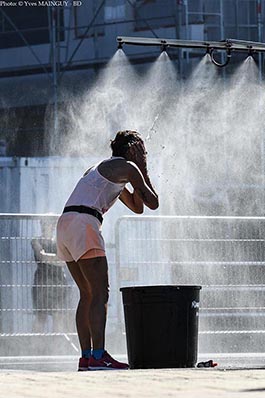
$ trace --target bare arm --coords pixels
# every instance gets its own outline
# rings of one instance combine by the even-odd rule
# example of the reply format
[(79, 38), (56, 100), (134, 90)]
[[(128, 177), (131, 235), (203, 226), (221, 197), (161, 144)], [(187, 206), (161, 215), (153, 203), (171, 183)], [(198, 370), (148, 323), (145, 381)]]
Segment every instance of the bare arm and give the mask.
[[(153, 210), (157, 209), (159, 205), (158, 197), (156, 193), (148, 186), (141, 172), (137, 166), (132, 162), (127, 162), (128, 172), (128, 179), (134, 189), (134, 191), (130, 198), (131, 202), (124, 203), (134, 211), (132, 207), (129, 206), (132, 202), (137, 204), (137, 209), (140, 209), (140, 201), (148, 207)], [(126, 194), (128, 197), (128, 193), (126, 193), (123, 198), (124, 200)]]
[(32, 239), (32, 240), (31, 244), (34, 251), (34, 254), (37, 261), (45, 263), (46, 262), (53, 262), (60, 261), (55, 253), (51, 253), (45, 252), (45, 251), (38, 239)]
[[(150, 180), (148, 173), (147, 164), (147, 160), (146, 156), (147, 154), (144, 143), (143, 141), (139, 141), (131, 146), (127, 155), (127, 160), (132, 161), (134, 166), (137, 165), (136, 170), (137, 169), (139, 173), (135, 173), (135, 170), (130, 172), (130, 177), (135, 181), (135, 177), (139, 184), (140, 180), (138, 174), (140, 173), (141, 177), (142, 177), (140, 181), (144, 183), (144, 187), (141, 183), (141, 187), (137, 187), (133, 193), (135, 197), (142, 200), (144, 204), (151, 208), (147, 203), (145, 203), (146, 198), (149, 198), (150, 192), (151, 191), (156, 199), (152, 198), (151, 200), (152, 202), (151, 206), (155, 206), (154, 209), (158, 207), (158, 196)], [(147, 191), (146, 188), (150, 188)]]
[[(125, 187), (119, 198), (128, 208), (136, 213), (141, 214), (145, 205), (151, 209), (158, 209), (158, 196), (152, 186), (149, 178), (147, 172), (145, 150), (144, 146), (138, 149), (136, 148), (130, 148), (130, 151), (126, 159), (109, 160), (99, 164), (98, 169), (99, 173), (105, 178), (114, 183), (130, 183), (134, 189), (132, 193)], [(135, 154), (135, 149), (139, 152), (138, 157)], [(142, 167), (143, 173), (141, 170)]]
[(143, 212), (144, 206), (143, 201), (136, 191), (135, 190), (131, 193), (127, 188), (124, 188), (119, 198), (127, 207), (135, 213), (140, 214), (144, 213)]
[(32, 247), (34, 252), (34, 257), (35, 255), (36, 260), (41, 262), (41, 257), (40, 253), (42, 249), (43, 249), (41, 243), (40, 245), (39, 239), (32, 239), (31, 244)]

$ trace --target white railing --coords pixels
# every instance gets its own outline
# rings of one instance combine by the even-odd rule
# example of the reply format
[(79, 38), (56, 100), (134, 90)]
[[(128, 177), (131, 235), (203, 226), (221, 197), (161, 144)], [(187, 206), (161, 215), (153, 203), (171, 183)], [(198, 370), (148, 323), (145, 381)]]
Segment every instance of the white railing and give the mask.
[[(11, 214), (5, 213), (0, 215), (0, 352), (0, 356), (33, 355), (75, 355), (79, 353), (79, 347), (75, 324), (75, 314), (79, 296), (78, 290), (65, 264), (56, 257), (55, 230), (58, 215), (36, 214)], [(108, 316), (107, 333), (107, 339), (112, 339), (111, 343), (115, 344), (114, 338), (116, 334), (117, 323), (116, 284), (116, 270), (114, 266), (115, 258), (115, 252), (113, 244), (106, 244), (109, 261), (109, 278), (111, 287)], [(40, 256), (41, 247), (45, 251), (44, 255)], [(45, 253), (54, 254), (48, 258)]]
[[(166, 284), (178, 284), (202, 285), (200, 312), (199, 343), (200, 352), (243, 352), (247, 351), (260, 352), (265, 331), (264, 325), (265, 315), (264, 295), (265, 287), (265, 217), (256, 217), (126, 216), (119, 219), (116, 224), (115, 245), (107, 245), (109, 262), (110, 292), (107, 337), (111, 344), (115, 338), (117, 344), (125, 349), (125, 336), (120, 334), (123, 317), (119, 287), (124, 286)], [(16, 355), (77, 354), (78, 344), (75, 326), (75, 311), (78, 299), (78, 291), (65, 265), (56, 259), (49, 266), (34, 257), (33, 240), (51, 245), (50, 252), (54, 250), (52, 242), (46, 242), (54, 235), (53, 231), (44, 236), (42, 223), (54, 225), (59, 215), (0, 214), (0, 341), (0, 356)], [(36, 354), (36, 345), (40, 348), (40, 340), (46, 346)]]
[(265, 308), (264, 303), (265, 281), (265, 217), (222, 217), (178, 216), (127, 216), (119, 219), (116, 226), (117, 265), (119, 269), (119, 284), (124, 286), (164, 284), (202, 285), (200, 311), (199, 346), (201, 352), (221, 351), (230, 352), (260, 351), (262, 339), (264, 335)]
[[(71, 347), (71, 352), (76, 352), (76, 345), (69, 336), (76, 336), (74, 317), (78, 293), (64, 264), (57, 259), (54, 236), (57, 215), (5, 214), (0, 214), (0, 337), (2, 341), (0, 355), (15, 355), (14, 351), (30, 353), (33, 349), (33, 340), (22, 341), (22, 337), (33, 337), (35, 343), (40, 344), (36, 341), (40, 336), (53, 337), (56, 345)], [(40, 253), (42, 249), (47, 253), (54, 254), (48, 263)], [(43, 344), (47, 346), (51, 345), (47, 342)], [(49, 352), (44, 349), (45, 353)]]

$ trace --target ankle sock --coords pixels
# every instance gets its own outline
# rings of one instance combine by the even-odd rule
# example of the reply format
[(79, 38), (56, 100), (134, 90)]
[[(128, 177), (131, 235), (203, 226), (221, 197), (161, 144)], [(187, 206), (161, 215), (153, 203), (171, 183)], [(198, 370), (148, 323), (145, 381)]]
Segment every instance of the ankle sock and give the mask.
[(82, 358), (88, 358), (89, 359), (90, 358), (92, 354), (91, 353), (91, 349), (86, 349), (88, 350), (83, 350), (82, 353)]
[(97, 350), (93, 350), (92, 353), (93, 357), (98, 360), (99, 359), (101, 359), (105, 351), (104, 349), (95, 349)]

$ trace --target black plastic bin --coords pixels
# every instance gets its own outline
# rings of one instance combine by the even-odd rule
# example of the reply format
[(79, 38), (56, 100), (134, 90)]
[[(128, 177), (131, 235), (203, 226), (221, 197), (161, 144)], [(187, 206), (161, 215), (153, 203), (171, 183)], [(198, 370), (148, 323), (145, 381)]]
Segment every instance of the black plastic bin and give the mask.
[(129, 365), (131, 369), (164, 368), (194, 367), (197, 361), (198, 329), (198, 319), (200, 286), (173, 286), (155, 286), (129, 287), (121, 288), (124, 308), (126, 336)]

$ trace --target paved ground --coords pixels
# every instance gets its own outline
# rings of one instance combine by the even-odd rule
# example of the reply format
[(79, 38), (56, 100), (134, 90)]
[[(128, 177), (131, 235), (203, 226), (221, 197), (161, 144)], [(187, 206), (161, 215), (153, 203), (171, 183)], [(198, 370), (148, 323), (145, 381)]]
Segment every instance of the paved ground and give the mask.
[[(81, 398), (85, 397), (102, 398), (124, 398), (128, 397), (151, 398), (161, 397), (210, 398), (221, 397), (238, 398), (265, 397), (265, 358), (261, 355), (250, 356), (230, 354), (230, 358), (223, 356), (213, 359), (219, 361), (219, 367), (212, 369), (155, 369), (145, 370), (111, 371), (76, 372), (77, 357), (54, 357), (46, 358), (42, 357), (0, 358), (0, 397), (7, 398), (43, 398)], [(211, 359), (201, 357), (200, 360)]]
[(234, 398), (241, 397), (252, 398), (265, 396), (265, 370), (261, 369), (222, 370), (214, 369), (165, 369), (163, 370), (140, 370), (118, 371), (69, 372), (8, 371), (3, 369), (0, 373), (0, 397), (11, 398), (23, 397), (42, 398), (62, 398), (87, 397), (100, 398), (111, 397), (115, 398), (134, 397), (144, 398), (165, 397), (205, 398), (224, 397)]

